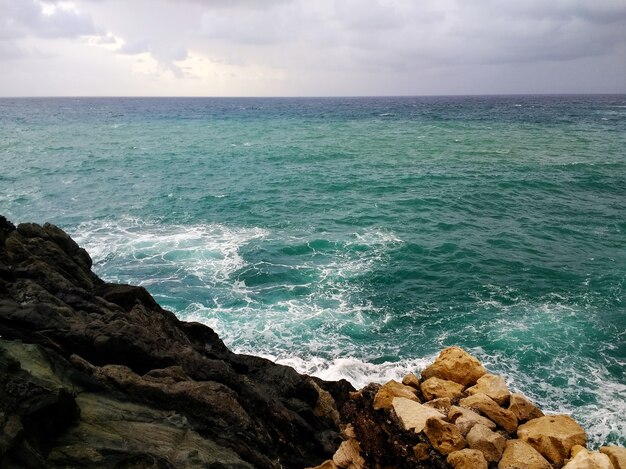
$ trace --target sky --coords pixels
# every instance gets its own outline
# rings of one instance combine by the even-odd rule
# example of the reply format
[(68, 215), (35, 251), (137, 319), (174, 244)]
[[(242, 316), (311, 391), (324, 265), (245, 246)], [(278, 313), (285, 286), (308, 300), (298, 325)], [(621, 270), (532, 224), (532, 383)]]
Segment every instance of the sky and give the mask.
[(68, 0), (0, 0), (0, 96), (333, 96), (564, 93), (626, 93), (626, 0)]

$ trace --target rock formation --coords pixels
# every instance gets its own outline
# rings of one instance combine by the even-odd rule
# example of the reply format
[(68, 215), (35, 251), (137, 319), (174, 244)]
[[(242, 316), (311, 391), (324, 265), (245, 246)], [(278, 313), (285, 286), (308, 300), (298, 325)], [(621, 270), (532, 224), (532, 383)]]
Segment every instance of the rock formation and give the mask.
[(299, 468), (316, 465), (332, 455), (341, 443), (336, 406), (341, 406), (353, 389), (346, 381), (330, 383), (297, 374), (294, 370), (257, 357), (237, 355), (229, 351), (213, 331), (202, 324), (181, 322), (172, 313), (162, 309), (144, 288), (106, 283), (91, 272), (91, 257), (66, 234), (54, 225), (22, 224), (16, 228), (2, 216), (0, 222), (0, 443), (1, 467), (232, 467)]

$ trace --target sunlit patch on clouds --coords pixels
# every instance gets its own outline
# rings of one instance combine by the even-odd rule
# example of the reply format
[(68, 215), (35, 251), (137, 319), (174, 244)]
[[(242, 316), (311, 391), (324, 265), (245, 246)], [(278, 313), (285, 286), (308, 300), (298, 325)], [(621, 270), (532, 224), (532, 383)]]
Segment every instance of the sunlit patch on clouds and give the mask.
[[(0, 76), (0, 90), (6, 95), (61, 94), (125, 95), (129, 94), (174, 95), (276, 95), (443, 94), (555, 92), (626, 92), (626, 0), (557, 0), (553, 1), (451, 0), (321, 0), (314, 2), (303, 0), (86, 0), (64, 1), (30, 0), (0, 0), (0, 60), (8, 71)], [(86, 70), (100, 70), (96, 80), (92, 77)]]

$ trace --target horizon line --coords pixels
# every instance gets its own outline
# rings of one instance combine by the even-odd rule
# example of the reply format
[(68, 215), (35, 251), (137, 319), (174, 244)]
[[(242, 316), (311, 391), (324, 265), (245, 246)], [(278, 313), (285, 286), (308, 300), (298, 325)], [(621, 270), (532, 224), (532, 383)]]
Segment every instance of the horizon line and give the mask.
[(118, 99), (153, 99), (157, 98), (162, 99), (335, 99), (339, 98), (343, 99), (374, 98), (421, 98), (444, 97), (512, 97), (535, 96), (621, 96), (626, 95), (626, 92), (596, 92), (574, 93), (551, 93), (488, 93), (466, 94), (426, 94), (422, 95), (416, 94), (384, 95), (288, 95), (229, 95), (225, 96), (207, 95), (193, 95), (189, 96), (167, 95), (32, 95), (0, 96), (0, 99)]

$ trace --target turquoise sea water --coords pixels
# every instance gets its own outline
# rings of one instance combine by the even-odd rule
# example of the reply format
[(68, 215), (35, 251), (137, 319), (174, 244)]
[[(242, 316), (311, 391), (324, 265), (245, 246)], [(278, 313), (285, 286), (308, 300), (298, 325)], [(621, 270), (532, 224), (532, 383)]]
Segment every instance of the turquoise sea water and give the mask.
[(307, 99), (0, 99), (0, 212), (13, 221), (54, 222), (68, 231), (93, 255), (96, 273), (109, 280), (144, 285), (160, 303), (184, 319), (201, 321), (213, 327), (233, 350), (262, 355), (328, 379), (347, 378), (357, 386), (420, 370), (443, 346), (461, 345), (476, 355), (494, 372), (504, 374), (511, 388), (525, 393), (549, 411), (570, 412), (586, 427), (593, 444), (626, 443), (626, 125), (626, 96), (517, 96), (485, 97)]

